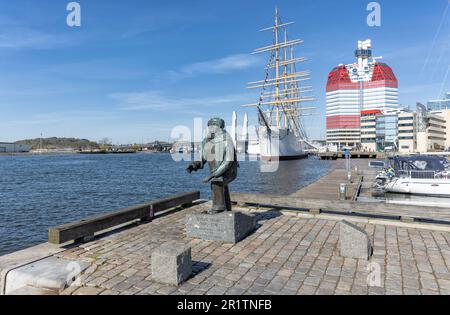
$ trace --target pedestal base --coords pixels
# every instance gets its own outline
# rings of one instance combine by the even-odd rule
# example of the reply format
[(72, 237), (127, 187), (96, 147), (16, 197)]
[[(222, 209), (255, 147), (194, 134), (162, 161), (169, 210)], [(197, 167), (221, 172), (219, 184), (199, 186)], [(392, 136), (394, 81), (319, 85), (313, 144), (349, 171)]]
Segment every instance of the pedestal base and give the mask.
[(217, 214), (207, 214), (205, 213), (188, 215), (186, 219), (186, 230), (189, 237), (207, 240), (219, 241), (227, 243), (237, 243), (249, 235), (256, 227), (256, 220), (254, 216), (245, 214), (240, 212), (224, 212)]

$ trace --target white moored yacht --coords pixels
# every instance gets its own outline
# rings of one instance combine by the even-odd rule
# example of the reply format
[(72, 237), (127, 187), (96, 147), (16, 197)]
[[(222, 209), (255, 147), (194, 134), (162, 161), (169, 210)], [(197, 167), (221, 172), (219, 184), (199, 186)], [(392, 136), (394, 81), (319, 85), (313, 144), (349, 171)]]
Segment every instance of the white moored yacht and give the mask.
[(381, 173), (377, 178), (382, 181), (382, 186), (385, 192), (421, 195), (435, 196), (450, 197), (450, 162), (445, 158), (434, 156), (416, 156), (414, 157), (397, 157), (389, 159), (389, 168)]

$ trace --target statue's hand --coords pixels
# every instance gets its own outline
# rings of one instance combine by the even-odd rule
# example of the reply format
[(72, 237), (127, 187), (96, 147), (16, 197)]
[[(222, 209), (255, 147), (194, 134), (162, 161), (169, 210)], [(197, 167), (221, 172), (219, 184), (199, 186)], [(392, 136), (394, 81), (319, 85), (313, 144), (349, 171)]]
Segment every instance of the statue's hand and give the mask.
[(186, 168), (188, 169), (186, 169), (188, 173), (193, 173), (191, 172), (196, 171), (198, 170), (200, 166), (198, 162), (193, 162)]
[(190, 164), (186, 169), (186, 170), (188, 173), (192, 173), (194, 170), (194, 168), (192, 164)]
[(203, 179), (203, 183), (207, 183), (211, 181), (211, 180), (215, 177), (211, 175), (209, 176), (208, 176)]

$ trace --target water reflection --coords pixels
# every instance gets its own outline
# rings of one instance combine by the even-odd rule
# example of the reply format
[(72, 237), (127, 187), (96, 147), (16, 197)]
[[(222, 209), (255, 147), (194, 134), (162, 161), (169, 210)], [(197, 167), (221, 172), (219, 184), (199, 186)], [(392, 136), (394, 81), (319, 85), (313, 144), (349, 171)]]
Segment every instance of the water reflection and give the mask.
[[(313, 158), (301, 160), (273, 162), (261, 162), (240, 162), (244, 167), (241, 168), (241, 172), (235, 184), (237, 191), (256, 193), (278, 194), (285, 195), (293, 193), (299, 189), (310, 184), (328, 172), (332, 164), (328, 161), (323, 161)], [(267, 169), (276, 169), (276, 172), (266, 172)]]

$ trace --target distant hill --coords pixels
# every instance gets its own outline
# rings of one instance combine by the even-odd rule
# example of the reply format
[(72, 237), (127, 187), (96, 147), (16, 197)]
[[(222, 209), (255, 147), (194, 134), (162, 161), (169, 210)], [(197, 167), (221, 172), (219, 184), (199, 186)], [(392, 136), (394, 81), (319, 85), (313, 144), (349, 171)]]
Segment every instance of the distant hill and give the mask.
[[(84, 149), (97, 149), (101, 146), (97, 143), (86, 139), (68, 138), (61, 138), (54, 137), (50, 138), (42, 138), (42, 149), (62, 149), (71, 148), (75, 150)], [(35, 139), (28, 139), (15, 142), (21, 144), (25, 144), (29, 146), (33, 150), (40, 148), (41, 138), (37, 138)]]

